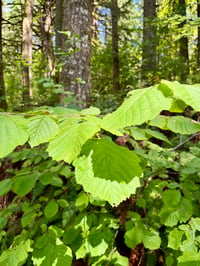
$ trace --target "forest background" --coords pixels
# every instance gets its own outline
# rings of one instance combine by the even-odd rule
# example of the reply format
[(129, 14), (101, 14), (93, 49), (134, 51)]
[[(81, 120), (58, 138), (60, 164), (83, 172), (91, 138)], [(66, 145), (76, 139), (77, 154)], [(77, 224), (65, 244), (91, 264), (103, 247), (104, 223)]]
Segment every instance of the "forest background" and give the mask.
[(113, 0), (109, 1), (75, 0), (16, 0), (10, 1), (0, 0), (0, 155), (1, 159), (0, 170), (0, 239), (1, 245), (0, 266), (38, 265), (46, 266), (57, 265), (168, 265), (191, 266), (200, 263), (199, 248), (200, 244), (199, 173), (200, 147), (199, 143), (200, 75), (200, 1), (187, 0)]

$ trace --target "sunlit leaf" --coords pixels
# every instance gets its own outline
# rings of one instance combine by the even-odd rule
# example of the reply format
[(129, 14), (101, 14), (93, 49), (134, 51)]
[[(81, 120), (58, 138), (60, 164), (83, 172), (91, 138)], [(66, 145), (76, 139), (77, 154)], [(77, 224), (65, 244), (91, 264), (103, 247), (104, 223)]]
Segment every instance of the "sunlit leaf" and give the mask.
[(27, 123), (26, 119), (24, 119), (20, 117), (13, 117), (6, 115), (0, 115), (0, 157), (4, 157), (14, 150), (18, 145), (22, 145), (27, 141), (28, 137), (27, 129), (26, 127)]
[(71, 163), (79, 154), (81, 150), (82, 145), (89, 139), (93, 137), (95, 133), (97, 133), (100, 129), (98, 126), (91, 122), (87, 121), (80, 123), (69, 123), (65, 121), (63, 123), (62, 121), (58, 134), (53, 141), (50, 142), (48, 149), (49, 155), (54, 159), (60, 161), (58, 160), (63, 160), (69, 163)]
[(103, 118), (102, 124), (102, 128), (107, 130), (112, 129), (118, 129), (129, 126), (135, 125), (139, 125), (149, 120), (151, 120), (159, 114), (163, 110), (169, 109), (171, 105), (172, 101), (168, 98), (164, 97), (161, 91), (158, 90), (156, 85), (153, 87), (147, 88), (133, 91), (132, 95), (127, 99), (124, 102), (114, 113), (110, 114)]
[(56, 134), (58, 130), (58, 126), (56, 122), (49, 116), (45, 115), (41, 115), (30, 119), (30, 120), (28, 125), (30, 134), (30, 138), (29, 142), (32, 147), (35, 146), (36, 146), (42, 143), (47, 142), (53, 138)]

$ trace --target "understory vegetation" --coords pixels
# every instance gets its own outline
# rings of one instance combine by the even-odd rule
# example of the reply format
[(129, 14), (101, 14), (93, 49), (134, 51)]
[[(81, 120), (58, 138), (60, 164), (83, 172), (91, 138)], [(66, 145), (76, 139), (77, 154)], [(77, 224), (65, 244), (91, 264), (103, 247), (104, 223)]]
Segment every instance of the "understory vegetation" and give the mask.
[(1, 246), (0, 265), (18, 266), (23, 265), (49, 266), (84, 265), (161, 265), (197, 266), (200, 260), (200, 198), (200, 144), (199, 140), (200, 132), (199, 116), (200, 106), (200, 85), (188, 85), (162, 80), (158, 85), (130, 92), (124, 101), (114, 112), (102, 116), (98, 108), (92, 107), (80, 110), (64, 107), (39, 107), (24, 113), (0, 113), (0, 137), (1, 141), (0, 152), (1, 159), (0, 170), (1, 174), (0, 189), (0, 238)]

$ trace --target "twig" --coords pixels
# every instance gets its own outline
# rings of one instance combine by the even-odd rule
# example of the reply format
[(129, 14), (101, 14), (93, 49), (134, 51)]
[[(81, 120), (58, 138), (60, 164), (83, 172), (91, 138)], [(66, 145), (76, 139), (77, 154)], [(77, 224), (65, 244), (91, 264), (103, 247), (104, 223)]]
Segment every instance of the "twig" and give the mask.
[(174, 151), (185, 144), (186, 143), (192, 139), (197, 136), (200, 136), (200, 132), (196, 133), (192, 135), (187, 139), (184, 141), (180, 143), (169, 151), (172, 151), (170, 152)]

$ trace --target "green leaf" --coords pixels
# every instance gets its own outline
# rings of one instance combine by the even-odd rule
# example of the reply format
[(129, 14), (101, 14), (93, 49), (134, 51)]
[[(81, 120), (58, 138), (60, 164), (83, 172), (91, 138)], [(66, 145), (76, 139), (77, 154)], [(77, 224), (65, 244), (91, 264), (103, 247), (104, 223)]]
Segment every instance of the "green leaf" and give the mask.
[(9, 192), (12, 186), (12, 180), (10, 179), (7, 179), (0, 181), (0, 196), (2, 196), (6, 194), (8, 192)]
[(91, 122), (86, 121), (81, 123), (77, 123), (69, 124), (69, 123), (65, 121), (61, 123), (59, 132), (58, 133), (54, 140), (50, 142), (48, 149), (49, 155), (53, 157), (53, 159), (58, 160), (56, 161), (63, 160), (67, 162), (70, 163), (79, 155), (82, 145), (89, 139), (93, 137), (95, 133), (97, 133), (100, 129), (99, 127)]
[(170, 142), (166, 136), (162, 133), (161, 132), (149, 129), (145, 129), (146, 134), (157, 139), (164, 141), (170, 144)]
[(127, 99), (124, 102), (115, 112), (104, 117), (102, 121), (102, 128), (103, 128), (109, 131), (111, 129), (118, 129), (123, 128), (128, 126), (139, 125), (152, 119), (158, 115), (163, 110), (169, 109), (171, 105), (171, 100), (165, 97), (162, 92), (157, 89), (157, 85), (153, 87), (147, 88), (133, 91), (132, 95)]
[(172, 112), (179, 113), (183, 113), (187, 106), (183, 101), (178, 99), (179, 100), (174, 100), (171, 107), (169, 111)]
[(121, 183), (125, 182), (128, 183), (136, 176), (141, 177), (142, 170), (139, 164), (140, 160), (137, 155), (130, 151), (126, 148), (118, 145), (107, 139), (91, 139), (86, 142), (82, 149), (82, 153), (87, 156), (92, 152), (91, 158), (92, 158), (93, 169), (95, 177), (99, 177), (107, 180), (121, 182)]
[(181, 266), (200, 266), (200, 254), (199, 252), (185, 251), (182, 255), (178, 257), (178, 264), (176, 265)]
[(45, 215), (48, 219), (53, 217), (58, 211), (58, 205), (54, 199), (51, 199), (47, 204), (45, 207), (44, 212)]
[(200, 100), (199, 102), (200, 96), (200, 85), (191, 85), (181, 84), (177, 82), (173, 82), (165, 80), (162, 80), (161, 83), (162, 84), (166, 85), (173, 93), (176, 98), (181, 100), (185, 102), (186, 104), (191, 106), (194, 110), (199, 111), (200, 111)]
[(82, 185), (85, 191), (92, 194), (95, 197), (97, 197), (103, 200), (107, 200), (111, 205), (117, 205), (124, 200), (129, 197), (130, 197), (130, 195), (135, 193), (136, 188), (140, 186), (140, 182), (138, 177), (133, 178), (129, 183), (122, 183), (120, 182), (103, 179), (104, 178), (94, 176), (91, 154), (88, 157), (84, 156), (78, 158), (74, 161), (75, 171), (75, 175), (77, 183)]
[(88, 195), (84, 192), (82, 190), (78, 196), (75, 203), (76, 207), (81, 211), (85, 209), (88, 205), (89, 200)]
[(22, 197), (29, 193), (33, 188), (34, 187), (38, 177), (38, 175), (39, 174), (35, 173), (28, 176), (27, 175), (21, 176), (17, 176), (17, 177), (13, 179), (13, 183), (12, 188), (13, 192), (17, 194), (18, 196)]
[(161, 243), (161, 240), (158, 233), (152, 230), (153, 231), (149, 231), (145, 230), (144, 235), (142, 240), (143, 240), (144, 247), (151, 250), (154, 250), (159, 248)]
[(6, 115), (0, 115), (0, 158), (4, 157), (14, 150), (18, 145), (22, 145), (27, 141), (28, 137), (27, 129), (26, 128), (26, 123), (27, 125), (26, 119), (24, 119), (20, 117), (13, 117)]
[(170, 232), (168, 238), (168, 247), (173, 249), (178, 250), (180, 249), (182, 237), (184, 233), (185, 232), (181, 231), (177, 228), (176, 228), (171, 231)]
[(29, 142), (32, 147), (35, 146), (39, 145), (39, 144), (47, 142), (53, 138), (56, 134), (58, 130), (58, 126), (56, 122), (50, 116), (44, 115), (39, 115), (41, 116), (37, 116), (30, 119), (28, 125), (30, 134), (30, 138)]
[(28, 256), (28, 252), (32, 251), (32, 249), (30, 247), (30, 240), (28, 240), (25, 242), (20, 244), (14, 248), (10, 249), (4, 250), (0, 257), (0, 265), (3, 266), (19, 266), (26, 265), (23, 263), (25, 263)]
[(33, 265), (38, 266), (51, 266), (49, 265), (56, 266), (71, 266), (72, 264), (72, 252), (70, 248), (64, 245), (58, 238), (54, 240), (50, 239), (49, 238), (48, 243), (46, 240), (46, 245), (41, 248), (35, 248), (33, 252), (32, 257)]
[(169, 119), (167, 126), (170, 130), (176, 133), (185, 134), (192, 134), (197, 132), (200, 131), (200, 124), (197, 122), (191, 119), (184, 117), (178, 116), (174, 116)]
[(173, 206), (179, 203), (181, 199), (181, 194), (179, 190), (174, 190), (168, 189), (170, 190), (165, 190), (163, 194), (163, 201), (166, 205)]
[(148, 137), (146, 136), (145, 129), (137, 128), (139, 127), (131, 127), (130, 132), (131, 136), (136, 140), (148, 140)]
[(160, 116), (156, 116), (152, 121), (150, 121), (149, 125), (157, 127), (164, 130), (168, 130), (167, 124), (169, 119), (170, 118), (162, 115), (158, 115)]
[(86, 244), (86, 248), (92, 257), (100, 256), (104, 254), (105, 254), (106, 251), (108, 247), (108, 243), (105, 241), (104, 237), (104, 233), (101, 229), (97, 230), (96, 227), (94, 230), (90, 231), (90, 232), (87, 239)]
[(91, 106), (89, 108), (85, 109), (84, 108), (81, 112), (82, 115), (99, 115), (100, 113), (100, 112), (99, 108), (98, 108)]

